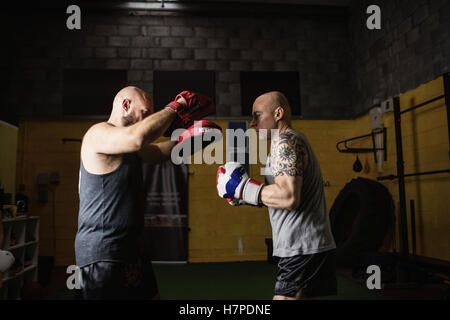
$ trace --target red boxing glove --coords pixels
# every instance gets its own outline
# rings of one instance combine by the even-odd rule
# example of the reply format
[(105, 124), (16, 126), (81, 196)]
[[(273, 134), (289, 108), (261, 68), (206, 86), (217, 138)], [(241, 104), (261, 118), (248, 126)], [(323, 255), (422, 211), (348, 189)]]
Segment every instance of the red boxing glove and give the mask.
[[(222, 137), (222, 131), (221, 127), (213, 122), (205, 120), (201, 120), (195, 122), (192, 126), (185, 130), (178, 138), (178, 142), (174, 148), (172, 156), (177, 157), (172, 159), (172, 161), (177, 164), (181, 163), (183, 159), (186, 160), (192, 155), (197, 152), (205, 148), (211, 143), (219, 141)], [(205, 135), (209, 135), (206, 139)]]
[[(171, 125), (168, 130), (163, 135), (169, 138), (175, 129), (182, 128), (188, 128), (193, 125), (195, 120), (199, 120), (211, 114), (215, 113), (215, 104), (211, 98), (199, 93), (195, 93), (190, 91), (183, 91), (176, 96), (175, 101), (171, 102), (165, 107), (172, 111), (176, 113), (178, 117)], [(184, 98), (186, 102), (186, 105), (176, 102), (180, 98)]]

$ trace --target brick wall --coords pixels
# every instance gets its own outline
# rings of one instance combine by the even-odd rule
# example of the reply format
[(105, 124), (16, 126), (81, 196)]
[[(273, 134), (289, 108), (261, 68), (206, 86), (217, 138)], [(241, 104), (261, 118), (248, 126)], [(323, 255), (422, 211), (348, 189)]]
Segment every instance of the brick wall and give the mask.
[[(284, 16), (215, 14), (209, 16), (193, 15), (143, 15), (131, 16), (124, 12), (90, 12), (82, 9), (82, 31), (68, 31), (65, 26), (65, 10), (30, 12), (19, 11), (9, 12), (2, 17), (0, 32), (8, 45), (0, 54), (0, 68), (3, 76), (0, 91), (6, 98), (2, 103), (2, 118), (7, 121), (19, 117), (48, 116), (59, 117), (62, 110), (62, 70), (66, 68), (127, 69), (129, 83), (153, 92), (153, 70), (212, 70), (216, 72), (216, 96), (219, 116), (240, 116), (240, 71), (298, 71), (300, 75), (300, 88), (302, 111), (304, 119), (346, 119), (365, 112), (375, 103), (414, 88), (450, 70), (450, 4), (444, 0), (422, 0), (416, 1), (394, 0), (353, 0), (350, 5), (348, 17), (333, 17), (331, 13), (311, 16)], [(371, 4), (379, 4), (382, 14), (382, 29), (370, 31), (366, 27), (366, 7)]]
[(62, 111), (62, 72), (64, 68), (128, 69), (128, 82), (153, 93), (153, 70), (211, 70), (216, 72), (216, 90), (217, 116), (239, 116), (241, 107), (239, 71), (298, 71), (300, 75), (300, 87), (302, 112), (305, 119), (331, 119), (348, 118), (351, 114), (349, 91), (348, 31), (346, 19), (327, 16), (313, 18), (293, 16), (259, 16), (250, 14), (246, 16), (222, 15), (212, 16), (160, 15), (130, 16), (123, 12), (82, 12), (82, 31), (68, 31), (65, 26), (66, 15), (64, 11), (58, 12), (23, 13), (20, 17), (5, 17), (10, 41), (8, 51), (11, 62), (7, 71), (9, 82), (7, 106), (15, 108), (19, 117), (44, 116), (60, 116)]
[[(350, 6), (349, 17), (351, 66), (352, 106), (355, 114), (361, 114), (371, 108), (373, 104), (382, 101), (391, 96), (398, 95), (436, 78), (446, 72), (450, 71), (450, 2), (443, 0), (418, 0), (414, 1), (400, 0), (379, 0), (375, 1), (361, 0), (353, 0)], [(381, 30), (367, 30), (366, 25), (367, 16), (366, 8), (374, 3), (381, 8)]]

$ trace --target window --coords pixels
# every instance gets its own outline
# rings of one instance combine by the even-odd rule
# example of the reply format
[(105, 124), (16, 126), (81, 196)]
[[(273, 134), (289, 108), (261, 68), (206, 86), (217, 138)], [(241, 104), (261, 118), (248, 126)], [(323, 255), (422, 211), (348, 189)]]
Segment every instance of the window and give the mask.
[(166, 104), (173, 100), (178, 93), (185, 90), (193, 91), (204, 94), (214, 99), (215, 93), (215, 75), (213, 71), (154, 71), (154, 93), (153, 91), (155, 111), (161, 110)]
[(251, 116), (253, 102), (258, 96), (266, 92), (273, 91), (279, 91), (285, 94), (291, 106), (293, 116), (301, 116), (300, 96), (300, 92), (299, 76), (298, 72), (241, 72), (240, 76), (241, 86), (241, 92), (242, 114), (244, 116)]
[(65, 69), (63, 75), (63, 116), (88, 116), (109, 115), (112, 110), (113, 100), (118, 91), (127, 85), (127, 70), (103, 70), (81, 69)]

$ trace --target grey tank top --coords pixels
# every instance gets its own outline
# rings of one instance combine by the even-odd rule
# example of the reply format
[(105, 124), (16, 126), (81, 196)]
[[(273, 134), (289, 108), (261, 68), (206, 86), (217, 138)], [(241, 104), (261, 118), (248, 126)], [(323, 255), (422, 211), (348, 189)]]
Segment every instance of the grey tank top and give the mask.
[(100, 175), (92, 174), (86, 171), (81, 161), (80, 166), (80, 173), (79, 190), (80, 204), (78, 220), (78, 229), (75, 241), (76, 266), (81, 267), (99, 261), (110, 261), (133, 262), (138, 258), (142, 230), (144, 223), (144, 206), (145, 202), (141, 161), (136, 153), (124, 154), (120, 165), (112, 172)]
[[(273, 248), (273, 255), (280, 257), (291, 257), (297, 255), (301, 255), (312, 254), (327, 251), (336, 248), (335, 242), (332, 234), (325, 200), (321, 170), (318, 162), (308, 141), (304, 135), (291, 129), (287, 129), (292, 133), (299, 137), (306, 147), (308, 154), (308, 165), (304, 171), (303, 182), (301, 190), (301, 202), (299, 207), (295, 210), (280, 209), (268, 207), (269, 211), (270, 221), (272, 226)], [(270, 166), (270, 157), (268, 157), (266, 168), (266, 184), (274, 184), (274, 179)]]

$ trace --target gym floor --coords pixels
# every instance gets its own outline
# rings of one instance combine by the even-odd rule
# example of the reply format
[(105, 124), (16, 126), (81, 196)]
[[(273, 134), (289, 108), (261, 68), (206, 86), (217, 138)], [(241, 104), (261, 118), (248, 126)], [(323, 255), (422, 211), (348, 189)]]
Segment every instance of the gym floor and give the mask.
[[(276, 272), (276, 266), (263, 261), (256, 262), (206, 263), (178, 264), (155, 264), (154, 269), (158, 282), (161, 299), (166, 300), (271, 300), (273, 295), (273, 288)], [(352, 275), (351, 270), (345, 269), (338, 269), (338, 295), (318, 298), (320, 300), (445, 300), (446, 288), (440, 285), (431, 285), (394, 287), (378, 290), (368, 290), (365, 285), (365, 280), (361, 277), (355, 279)], [(53, 269), (50, 283), (43, 288), (42, 298), (46, 300), (74, 300), (74, 292), (67, 289), (66, 284), (67, 275), (65, 268), (57, 267)]]

